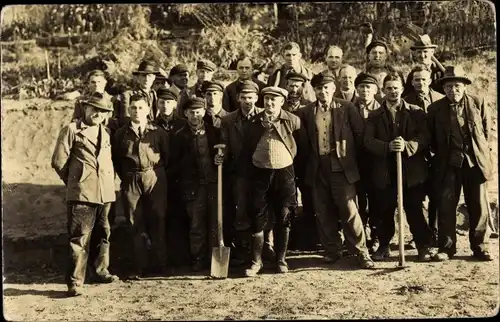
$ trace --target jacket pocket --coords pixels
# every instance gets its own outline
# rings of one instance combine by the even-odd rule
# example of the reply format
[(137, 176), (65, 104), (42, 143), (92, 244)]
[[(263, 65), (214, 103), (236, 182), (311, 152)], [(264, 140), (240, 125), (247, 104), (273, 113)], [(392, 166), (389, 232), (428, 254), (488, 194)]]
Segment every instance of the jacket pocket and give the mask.
[(80, 177), (78, 181), (80, 183), (81, 183), (87, 179), (91, 174), (92, 171), (84, 164), (82, 164), (82, 169)]

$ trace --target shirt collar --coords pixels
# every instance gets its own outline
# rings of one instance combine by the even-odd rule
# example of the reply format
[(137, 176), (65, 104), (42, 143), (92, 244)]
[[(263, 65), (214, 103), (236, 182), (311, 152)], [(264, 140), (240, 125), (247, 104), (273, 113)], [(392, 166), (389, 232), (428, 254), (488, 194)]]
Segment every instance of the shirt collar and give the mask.
[(334, 101), (332, 100), (333, 101), (329, 104), (325, 104), (327, 105), (326, 111), (323, 107), (323, 104), (318, 100), (316, 105), (315, 112), (316, 114), (318, 111), (318, 109), (320, 109), (324, 112), (328, 111), (333, 108), (334, 108)]
[(399, 111), (397, 110), (401, 110), (402, 106), (402, 102), (401, 100), (398, 104), (394, 104), (394, 105), (390, 103), (390, 102), (386, 100), (386, 105), (389, 109)]

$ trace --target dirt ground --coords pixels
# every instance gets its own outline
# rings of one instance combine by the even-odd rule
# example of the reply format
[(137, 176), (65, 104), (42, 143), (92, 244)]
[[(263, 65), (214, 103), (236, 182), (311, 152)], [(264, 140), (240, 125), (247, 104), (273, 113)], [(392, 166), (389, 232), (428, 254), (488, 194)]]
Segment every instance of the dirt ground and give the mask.
[(355, 258), (347, 257), (333, 265), (324, 264), (317, 253), (292, 253), (287, 257), (292, 271), (284, 275), (273, 274), (271, 266), (261, 275), (253, 279), (241, 278), (242, 270), (231, 271), (230, 278), (223, 280), (212, 280), (207, 277), (208, 272), (196, 275), (182, 270), (172, 277), (152, 277), (144, 280), (103, 285), (90, 284), (85, 286), (86, 295), (75, 298), (65, 298), (66, 287), (61, 275), (55, 272), (35, 270), (7, 274), (4, 286), (4, 317), (9, 320), (93, 320), (97, 321), (136, 320), (183, 320), (322, 319), (402, 318), (417, 317), (478, 317), (493, 316), (498, 313), (499, 291), (498, 239), (491, 239), (491, 248), (496, 260), (487, 263), (472, 261), (466, 236), (459, 236), (459, 250), (456, 259), (443, 263), (415, 263), (416, 251), (407, 251), (407, 268), (398, 270), (397, 250), (392, 250), (392, 256), (388, 261), (379, 263), (374, 270), (355, 270)]

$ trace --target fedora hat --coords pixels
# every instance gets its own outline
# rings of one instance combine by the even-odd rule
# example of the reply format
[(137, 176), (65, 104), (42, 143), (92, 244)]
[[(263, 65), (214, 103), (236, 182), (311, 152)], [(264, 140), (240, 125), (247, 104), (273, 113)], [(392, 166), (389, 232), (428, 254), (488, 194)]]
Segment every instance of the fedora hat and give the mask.
[(467, 76), (462, 66), (458, 65), (454, 66), (446, 66), (445, 69), (444, 76), (436, 81), (442, 86), (446, 81), (451, 80), (455, 80), (460, 81), (467, 85), (471, 84), (472, 82)]
[(438, 46), (434, 44), (432, 44), (430, 37), (426, 34), (419, 37), (419, 40), (416, 41), (413, 46), (410, 47), (411, 50), (422, 49), (433, 48), (437, 48)]
[(135, 75), (138, 74), (155, 74), (155, 76), (158, 72), (158, 69), (157, 69), (152, 61), (147, 60), (143, 60), (139, 65), (138, 69), (132, 73)]
[(113, 111), (113, 107), (111, 102), (106, 96), (100, 95), (96, 94), (89, 96), (85, 98), (81, 101), (83, 104), (92, 106), (101, 110), (109, 111)]

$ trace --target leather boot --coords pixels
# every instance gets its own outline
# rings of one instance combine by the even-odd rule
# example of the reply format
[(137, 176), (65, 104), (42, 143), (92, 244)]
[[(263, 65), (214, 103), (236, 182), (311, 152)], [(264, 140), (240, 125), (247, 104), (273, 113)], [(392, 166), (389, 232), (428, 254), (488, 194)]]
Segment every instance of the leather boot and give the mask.
[(263, 258), (264, 260), (269, 262), (270, 263), (274, 263), (276, 260), (276, 255), (274, 247), (274, 238), (273, 229), (269, 229), (264, 231), (264, 241), (263, 254)]
[(288, 273), (288, 266), (286, 262), (286, 254), (289, 240), (290, 228), (286, 227), (281, 228), (279, 233), (276, 237), (276, 255), (277, 269), (278, 273)]
[(253, 277), (257, 275), (261, 271), (263, 267), (262, 258), (262, 253), (264, 241), (264, 233), (265, 232), (261, 231), (252, 235), (252, 264), (250, 268), (245, 270), (245, 276), (249, 277)]

